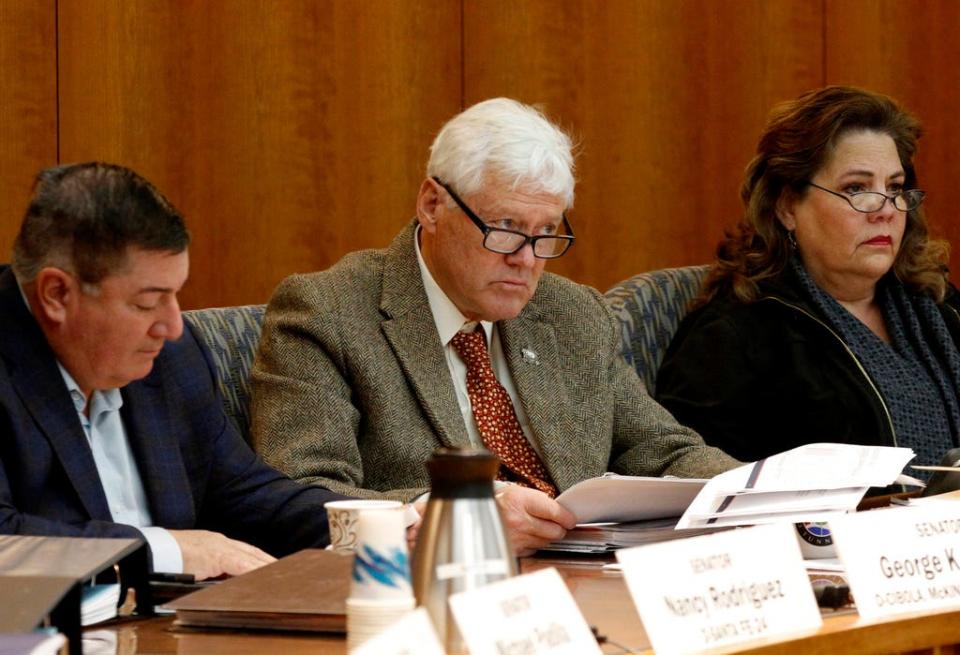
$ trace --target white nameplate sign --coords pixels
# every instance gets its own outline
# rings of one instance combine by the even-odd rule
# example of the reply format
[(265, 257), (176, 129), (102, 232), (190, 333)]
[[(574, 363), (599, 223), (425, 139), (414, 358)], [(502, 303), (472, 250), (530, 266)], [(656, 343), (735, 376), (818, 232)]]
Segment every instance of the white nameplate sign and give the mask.
[(532, 573), (503, 580), (472, 590), (450, 596), (449, 604), (465, 643), (471, 655), (498, 655), (518, 653), (525, 655), (577, 655), (586, 654), (603, 655), (601, 650), (568, 589), (556, 569), (548, 568)]
[(351, 651), (349, 655), (444, 655), (445, 651), (440, 643), (433, 625), (425, 609), (419, 608), (393, 624), (382, 632)]
[(893, 508), (853, 514), (831, 520), (830, 525), (838, 554), (843, 563), (859, 615), (869, 618), (960, 606), (960, 507), (944, 503), (928, 506)]
[(770, 638), (818, 628), (823, 622), (804, 567), (792, 524), (781, 523), (737, 530), (621, 550), (617, 552), (626, 582), (656, 654), (692, 653), (760, 638)]

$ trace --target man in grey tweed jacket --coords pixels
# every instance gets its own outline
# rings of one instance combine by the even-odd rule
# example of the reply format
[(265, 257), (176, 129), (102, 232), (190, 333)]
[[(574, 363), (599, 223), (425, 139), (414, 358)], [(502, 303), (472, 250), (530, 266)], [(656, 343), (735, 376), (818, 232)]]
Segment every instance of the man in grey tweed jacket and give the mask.
[[(649, 397), (641, 381), (620, 355), (619, 325), (595, 290), (542, 271), (546, 259), (565, 252), (565, 211), (573, 201), (572, 157), (568, 138), (534, 109), (503, 98), (479, 103), (451, 120), (437, 137), (417, 203), (417, 218), (384, 250), (355, 252), (326, 271), (287, 278), (276, 291), (268, 307), (260, 348), (253, 370), (252, 432), (259, 451), (268, 462), (301, 482), (319, 484), (349, 495), (410, 500), (428, 490), (429, 480), (424, 464), (436, 447), (480, 445), (465, 386), (465, 367), (449, 341), (459, 328), (479, 322), (486, 329), (495, 374), (510, 394), (525, 436), (540, 456), (558, 491), (609, 470), (624, 474), (708, 477), (739, 464), (683, 427)], [(514, 545), (522, 553), (559, 538), (575, 523), (572, 515), (544, 493), (521, 486), (508, 486), (498, 495)]]

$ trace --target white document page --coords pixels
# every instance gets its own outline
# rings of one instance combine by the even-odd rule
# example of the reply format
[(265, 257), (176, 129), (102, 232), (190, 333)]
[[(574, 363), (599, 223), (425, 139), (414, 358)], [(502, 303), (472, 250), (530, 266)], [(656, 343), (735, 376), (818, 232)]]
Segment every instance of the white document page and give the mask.
[(560, 494), (556, 500), (576, 516), (578, 524), (601, 522), (622, 522), (677, 517), (681, 515), (708, 481), (701, 479), (687, 479), (668, 477), (625, 476), (609, 473), (603, 476), (581, 481)]
[(743, 473), (748, 476), (743, 487), (760, 490), (782, 490), (829, 489), (843, 487), (881, 487), (891, 484), (915, 455), (909, 448), (863, 446), (848, 444), (817, 443), (806, 445), (766, 458), (748, 466), (739, 468), (721, 475), (746, 469)]
[(893, 483), (914, 454), (911, 449), (903, 448), (863, 446), (844, 444), (817, 443), (805, 445), (717, 475), (707, 483), (678, 522), (678, 529), (715, 526), (750, 525), (780, 520), (801, 521), (821, 521), (834, 512), (853, 511), (870, 486), (882, 487)]

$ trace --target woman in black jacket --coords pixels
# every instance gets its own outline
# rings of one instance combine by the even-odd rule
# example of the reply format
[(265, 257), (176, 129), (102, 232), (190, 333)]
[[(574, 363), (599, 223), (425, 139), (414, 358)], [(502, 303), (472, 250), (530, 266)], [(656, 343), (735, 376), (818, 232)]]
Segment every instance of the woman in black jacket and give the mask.
[(683, 423), (699, 431), (705, 440), (741, 460), (751, 461), (807, 443), (831, 442), (912, 447), (917, 454), (914, 463), (935, 464), (947, 449), (957, 446), (960, 433), (960, 316), (955, 291), (947, 280), (948, 244), (929, 238), (913, 158), (920, 129), (916, 120), (887, 97), (851, 87), (826, 87), (775, 108), (748, 169), (741, 193), (746, 209), (742, 222), (720, 243), (698, 307), (685, 318), (666, 355), (656, 383), (656, 398)]

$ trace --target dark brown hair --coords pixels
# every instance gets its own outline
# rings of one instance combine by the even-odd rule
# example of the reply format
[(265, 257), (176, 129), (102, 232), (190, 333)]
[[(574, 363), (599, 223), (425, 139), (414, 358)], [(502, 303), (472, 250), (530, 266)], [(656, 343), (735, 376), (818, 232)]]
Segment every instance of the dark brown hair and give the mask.
[(33, 196), (14, 244), (12, 268), (22, 282), (32, 281), (42, 267), (52, 265), (69, 270), (84, 283), (94, 285), (123, 266), (129, 246), (156, 251), (183, 252), (189, 244), (189, 235), (181, 215), (151, 183), (130, 169), (100, 162), (89, 162), (44, 169), (36, 176)]
[[(784, 192), (801, 197), (808, 191), (808, 182), (827, 162), (840, 138), (851, 132), (865, 130), (887, 134), (894, 140), (905, 175), (904, 188), (917, 188), (917, 178), (913, 158), (921, 129), (918, 121), (889, 97), (853, 87), (830, 86), (805, 93), (798, 98), (775, 107), (757, 146), (757, 154), (747, 167), (741, 193), (746, 212), (739, 223), (717, 246), (716, 261), (705, 281), (702, 300), (706, 301), (718, 294), (731, 294), (744, 303), (755, 300), (758, 294), (757, 282), (781, 273), (791, 255), (786, 229), (777, 218), (776, 207)], [(946, 292), (946, 263), (950, 249), (946, 242), (929, 238), (927, 223), (921, 207), (907, 213), (905, 233), (893, 267), (896, 275), (904, 284), (941, 302)]]

